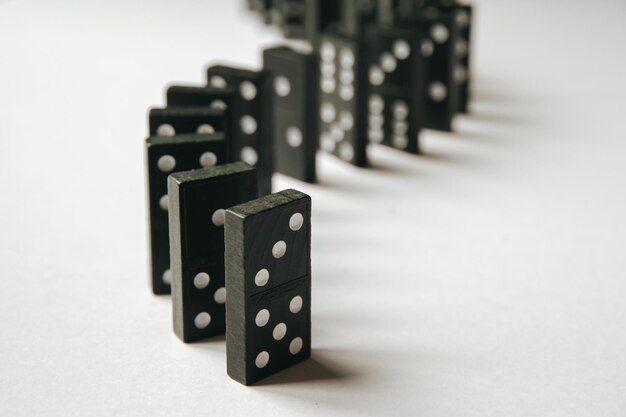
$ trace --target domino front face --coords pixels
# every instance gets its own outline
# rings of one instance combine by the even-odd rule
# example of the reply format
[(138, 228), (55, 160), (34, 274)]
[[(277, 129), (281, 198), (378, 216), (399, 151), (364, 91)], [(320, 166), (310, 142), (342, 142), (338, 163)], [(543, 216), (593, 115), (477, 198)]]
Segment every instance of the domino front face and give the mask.
[(149, 214), (151, 282), (152, 289), (155, 294), (169, 294), (172, 277), (170, 266), (168, 214), (167, 176), (174, 172), (209, 167), (228, 162), (228, 150), (222, 132), (213, 134), (184, 134), (173, 136), (151, 136), (146, 141), (146, 162), (148, 185), (148, 208)]
[(257, 198), (257, 185), (256, 170), (245, 163), (239, 162), (209, 168), (175, 173), (168, 178), (168, 194), (170, 202), (169, 225), (170, 233), (174, 330), (177, 336), (186, 343), (225, 333), (224, 239), (224, 217), (226, 208)]
[(454, 72), (458, 61), (454, 52), (454, 46), (458, 37), (458, 27), (453, 22), (452, 14), (430, 7), (431, 8), (420, 9), (414, 14), (399, 16), (400, 27), (413, 28), (426, 38), (422, 46), (422, 54), (428, 58), (427, 65), (425, 113), (425, 127), (432, 129), (446, 131), (451, 131), (453, 118), (459, 107), (459, 89)]
[(278, 47), (264, 50), (263, 55), (264, 69), (271, 73), (273, 78), (273, 145), (275, 156), (275, 167), (276, 171), (307, 182), (314, 182), (316, 178), (316, 153), (318, 146), (318, 132), (316, 118), (311, 116), (317, 112), (318, 106), (316, 83), (318, 79), (318, 73), (317, 55), (309, 53), (301, 53), (287, 47)]
[(345, 161), (358, 166), (367, 166), (366, 152), (367, 140), (367, 135), (365, 127), (365, 116), (367, 111), (366, 74), (364, 42), (337, 34), (325, 33), (320, 37), (320, 107), (319, 112), (320, 134), (320, 146), (323, 150), (333, 154)]
[(212, 66), (207, 70), (208, 86), (214, 88), (231, 88), (235, 90), (228, 113), (229, 124), (228, 139), (231, 145), (231, 155), (233, 160), (241, 160), (258, 169), (259, 195), (265, 195), (271, 193), (271, 183), (273, 171), (272, 132), (271, 120), (272, 98), (272, 87), (270, 75), (264, 71), (253, 71), (223, 66)]
[(368, 74), (369, 87), (368, 108), (368, 138), (371, 143), (379, 143), (416, 154), (420, 151), (418, 135), (424, 124), (424, 80), (426, 73), (426, 62), (421, 53), (422, 39), (414, 30), (400, 29), (378, 26), (370, 26), (367, 31), (369, 67)]
[(232, 378), (244, 384), (248, 385), (306, 359), (310, 356), (311, 315), (310, 306), (311, 299), (310, 226), (311, 201), (310, 197), (296, 190), (286, 190), (229, 209), (226, 213), (226, 288), (228, 296), (227, 303), (227, 371)]

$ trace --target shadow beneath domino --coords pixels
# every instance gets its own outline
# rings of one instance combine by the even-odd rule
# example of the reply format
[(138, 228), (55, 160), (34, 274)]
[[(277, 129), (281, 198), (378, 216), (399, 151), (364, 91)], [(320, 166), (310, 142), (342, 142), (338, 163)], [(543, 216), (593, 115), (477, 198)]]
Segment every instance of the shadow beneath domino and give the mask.
[(338, 381), (346, 381), (359, 377), (359, 372), (354, 369), (350, 369), (346, 364), (330, 359), (330, 355), (328, 351), (318, 350), (314, 349), (309, 359), (262, 380), (253, 385), (258, 387), (267, 386), (274, 386), (287, 384)]

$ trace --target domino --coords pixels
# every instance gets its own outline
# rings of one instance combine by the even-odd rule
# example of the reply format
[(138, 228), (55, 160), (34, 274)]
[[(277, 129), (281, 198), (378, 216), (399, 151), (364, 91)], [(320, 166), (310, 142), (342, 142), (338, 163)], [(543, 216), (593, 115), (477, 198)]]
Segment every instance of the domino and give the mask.
[(259, 195), (265, 195), (271, 193), (271, 186), (274, 163), (272, 147), (272, 77), (265, 71), (254, 71), (224, 66), (213, 66), (207, 69), (208, 86), (214, 88), (233, 88), (236, 92), (232, 97), (228, 118), (229, 122), (228, 137), (231, 144), (231, 153), (233, 160), (240, 160), (256, 167), (258, 171)]
[(232, 206), (257, 198), (257, 185), (256, 170), (243, 162), (237, 162), (213, 167), (174, 173), (170, 175), (168, 179), (170, 250), (172, 278), (173, 325), (175, 334), (182, 340), (187, 343), (225, 333), (225, 323), (224, 240), (224, 223), (225, 209)]
[(223, 132), (225, 128), (225, 118), (224, 111), (216, 108), (190, 107), (178, 107), (174, 108), (154, 108), (149, 110), (149, 132), (150, 136), (173, 136), (177, 134), (187, 134), (191, 133), (206, 134), (210, 134), (218, 132)]
[(343, 0), (340, 2), (341, 8), (341, 29), (347, 34), (361, 38), (364, 37), (367, 26), (376, 22), (378, 18), (377, 0)]
[(264, 23), (269, 24), (270, 20), (269, 13), (272, 6), (273, 0), (247, 0), (247, 6), (249, 10), (258, 13)]
[(151, 285), (154, 294), (169, 294), (172, 277), (170, 266), (169, 246), (168, 210), (167, 176), (174, 172), (213, 166), (229, 162), (228, 149), (222, 133), (212, 134), (182, 134), (174, 136), (152, 136), (146, 139), (145, 147), (147, 178), (149, 231), (150, 251), (149, 250)]
[(311, 200), (309, 196), (295, 190), (286, 190), (228, 209), (226, 213), (225, 235), (226, 253), (227, 333), (226, 337), (227, 357), (227, 371), (230, 377), (243, 384), (248, 385), (304, 360), (311, 355), (311, 276), (310, 247), (311, 229), (310, 219), (311, 209)]
[(423, 38), (413, 30), (373, 25), (366, 30), (366, 36), (368, 43), (368, 79), (369, 83), (368, 110), (368, 138), (371, 143), (379, 143), (411, 153), (420, 153), (418, 134), (424, 126), (424, 106), (426, 67), (426, 59), (420, 54)]
[(319, 75), (317, 55), (312, 53), (301, 53), (289, 47), (278, 47), (264, 50), (263, 55), (264, 69), (272, 74), (273, 80), (273, 143), (275, 166), (276, 171), (307, 182), (316, 182), (316, 153), (318, 146), (318, 129), (317, 118), (310, 115), (316, 114), (318, 108), (317, 89), (316, 85)]
[(274, 0), (271, 15), (272, 24), (280, 27), (285, 37), (290, 38), (301, 39), (306, 37), (306, 5), (304, 0)]
[(453, 118), (459, 107), (458, 99), (459, 95), (459, 89), (454, 78), (457, 59), (454, 53), (454, 45), (459, 36), (458, 26), (454, 24), (452, 14), (448, 12), (441, 11), (434, 7), (415, 8), (412, 12), (399, 13), (395, 15), (399, 27), (412, 28), (425, 37), (421, 50), (423, 55), (428, 58), (427, 65), (426, 97), (425, 106), (425, 127), (436, 130), (451, 131)]
[(366, 42), (337, 33), (325, 32), (320, 37), (320, 81), (319, 85), (320, 105), (318, 122), (320, 127), (320, 145), (321, 149), (357, 166), (367, 166), (366, 148), (368, 139), (366, 129), (367, 93)]

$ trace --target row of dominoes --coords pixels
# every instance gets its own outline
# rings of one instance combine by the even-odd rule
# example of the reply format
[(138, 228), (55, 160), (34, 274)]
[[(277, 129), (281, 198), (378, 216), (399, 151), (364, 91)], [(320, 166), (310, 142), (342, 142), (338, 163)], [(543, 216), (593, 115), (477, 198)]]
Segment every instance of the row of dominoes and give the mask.
[[(289, 21), (288, 36), (306, 36), (314, 46), (310, 51), (283, 46), (263, 50), (264, 69), (258, 71), (222, 66), (209, 67), (206, 86), (170, 86), (166, 93), (166, 107), (150, 109), (147, 158), (152, 290), (156, 295), (172, 292), (175, 333), (186, 343), (226, 333), (228, 374), (246, 385), (310, 356), (310, 197), (292, 189), (271, 195), (271, 177), (277, 171), (307, 182), (316, 181), (315, 155), (319, 147), (354, 165), (367, 166), (366, 146), (370, 141), (410, 152), (419, 153), (418, 133), (423, 128), (450, 129), (453, 114), (467, 109), (468, 76), (466, 63), (463, 77), (454, 77), (463, 59), (467, 61), (471, 7), (451, 4), (415, 5), (415, 1), (381, 1), (368, 9), (369, 2), (342, 0), (336, 14), (334, 2), (308, 1), (258, 2), (253, 6), (260, 11), (272, 10), (273, 22)], [(305, 20), (305, 30), (297, 31), (294, 15)]]

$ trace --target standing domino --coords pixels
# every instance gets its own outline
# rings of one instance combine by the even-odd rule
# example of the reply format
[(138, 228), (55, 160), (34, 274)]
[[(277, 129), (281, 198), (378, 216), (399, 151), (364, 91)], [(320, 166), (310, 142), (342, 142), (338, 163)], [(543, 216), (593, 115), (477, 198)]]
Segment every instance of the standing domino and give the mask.
[(225, 209), (248, 201), (257, 197), (257, 185), (256, 170), (245, 163), (239, 162), (208, 168), (175, 173), (168, 178), (168, 194), (170, 202), (169, 222), (172, 278), (172, 293), (174, 328), (176, 335), (185, 342), (192, 342), (224, 333), (225, 328), (224, 239), (224, 223)]
[(273, 143), (276, 171), (307, 182), (316, 182), (316, 152), (318, 147), (317, 118), (310, 116), (317, 112), (318, 106), (316, 84), (319, 75), (317, 55), (310, 53), (302, 53), (288, 47), (277, 47), (263, 50), (263, 57), (264, 69), (271, 73), (273, 78)]
[(272, 85), (270, 75), (264, 71), (254, 71), (224, 66), (213, 66), (207, 69), (208, 86), (214, 88), (234, 88), (235, 92), (231, 100), (228, 116), (229, 123), (228, 134), (228, 139), (231, 145), (231, 155), (234, 160), (240, 160), (256, 167), (258, 171), (259, 189), (259, 195), (265, 195), (271, 193), (271, 185), (273, 170), (272, 131), (271, 115), (272, 103)]
[(146, 162), (148, 186), (148, 200), (150, 243), (151, 286), (154, 294), (169, 294), (172, 276), (170, 265), (170, 259), (168, 221), (168, 209), (167, 176), (174, 172), (208, 167), (229, 162), (227, 145), (222, 132), (212, 134), (181, 134), (174, 136), (151, 136), (146, 141)]
[(367, 166), (366, 150), (367, 138), (366, 114), (367, 110), (367, 81), (365, 55), (365, 42), (356, 38), (346, 36), (337, 33), (325, 32), (320, 36), (320, 107), (319, 112), (320, 134), (320, 147), (325, 151), (333, 154), (345, 161), (358, 166)]
[(225, 239), (226, 243), (227, 338), (227, 370), (229, 375), (240, 383), (248, 385), (306, 359), (310, 356), (311, 316), (311, 272), (310, 249), (311, 227), (310, 221), (311, 201), (309, 196), (295, 190), (286, 190), (229, 209), (226, 213)]
[(412, 153), (419, 153), (420, 149), (418, 135), (424, 124), (424, 97), (426, 70), (426, 61), (421, 53), (422, 37), (413, 30), (373, 25), (367, 28), (366, 36), (369, 43), (368, 54), (369, 67), (368, 72), (369, 89), (368, 106), (368, 137), (371, 143), (379, 143)]

